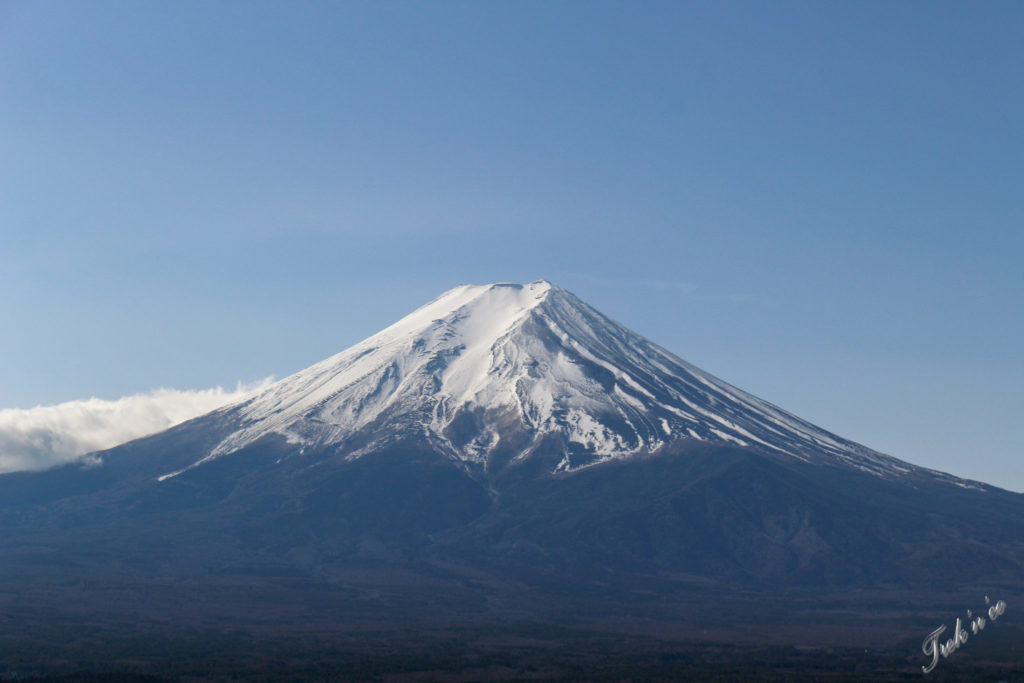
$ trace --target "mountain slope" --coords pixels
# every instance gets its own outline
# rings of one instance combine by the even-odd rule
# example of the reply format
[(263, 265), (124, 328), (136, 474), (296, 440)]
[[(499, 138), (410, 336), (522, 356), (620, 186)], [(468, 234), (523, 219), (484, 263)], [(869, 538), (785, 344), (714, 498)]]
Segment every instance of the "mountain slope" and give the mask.
[[(652, 453), (679, 439), (736, 445), (811, 462), (830, 462), (890, 477), (925, 474), (922, 470), (831, 434), (698, 369), (598, 312), (568, 292), (541, 280), (527, 285), (462, 286), (449, 291), (378, 334), (273, 385), (229, 412), (241, 425), (190, 467), (240, 450), (271, 434), (281, 436), (300, 449), (334, 448), (355, 459), (402, 438), (415, 435), (470, 468), (493, 471), (529, 458), (539, 445), (554, 437), (565, 451), (552, 469), (567, 472), (609, 460)], [(169, 479), (181, 471), (163, 473)], [(967, 487), (973, 483), (949, 479)]]

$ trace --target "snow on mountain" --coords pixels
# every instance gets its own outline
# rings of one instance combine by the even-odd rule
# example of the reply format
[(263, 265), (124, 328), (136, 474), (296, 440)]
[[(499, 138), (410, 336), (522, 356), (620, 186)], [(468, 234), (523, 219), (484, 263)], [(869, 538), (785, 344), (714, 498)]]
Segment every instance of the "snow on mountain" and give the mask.
[(452, 289), (391, 326), (344, 351), (280, 381), (234, 407), (240, 427), (195, 465), (240, 450), (273, 433), (302, 448), (335, 447), (354, 459), (402, 436), (421, 435), (437, 448), (470, 466), (486, 466), (493, 454), (514, 443), (520, 460), (546, 439), (561, 439), (565, 454), (555, 470), (570, 471), (610, 459), (653, 452), (673, 441), (684, 439), (729, 443), (809, 461), (824, 458), (885, 476), (898, 476), (919, 469), (834, 435), (714, 377), (606, 317), (570, 293), (543, 280), (527, 284), (466, 285)]

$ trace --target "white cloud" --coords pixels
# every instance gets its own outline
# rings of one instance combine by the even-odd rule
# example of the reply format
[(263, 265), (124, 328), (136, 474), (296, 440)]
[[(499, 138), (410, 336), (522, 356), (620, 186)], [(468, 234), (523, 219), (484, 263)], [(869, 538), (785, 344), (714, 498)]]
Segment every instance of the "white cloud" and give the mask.
[(239, 385), (233, 392), (220, 388), (184, 391), (169, 389), (158, 389), (146, 394), (133, 395), (111, 401), (94, 398), (26, 409), (0, 409), (0, 473), (27, 470), (39, 470), (77, 460), (91, 452), (108, 448), (160, 431), (238, 400), (267, 385), (270, 379), (250, 385)]

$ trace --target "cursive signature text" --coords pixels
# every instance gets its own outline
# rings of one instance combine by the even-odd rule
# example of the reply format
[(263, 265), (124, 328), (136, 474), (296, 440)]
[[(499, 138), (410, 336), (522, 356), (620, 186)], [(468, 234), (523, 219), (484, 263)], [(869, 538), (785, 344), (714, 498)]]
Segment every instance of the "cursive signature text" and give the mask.
[(972, 634), (976, 634), (983, 630), (989, 621), (994, 621), (1005, 612), (1006, 603), (1000, 600), (993, 604), (987, 595), (985, 599), (987, 607), (981, 615), (975, 616), (967, 609), (968, 622), (965, 630), (961, 617), (957, 618), (952, 637), (947, 639), (944, 644), (939, 642), (939, 637), (945, 632), (947, 627), (943, 625), (931, 632), (923, 641), (922, 648), (925, 655), (931, 657), (931, 662), (926, 666), (922, 666), (922, 671), (926, 674), (932, 671), (937, 664), (940, 655), (945, 659), (968, 640), (968, 628)]

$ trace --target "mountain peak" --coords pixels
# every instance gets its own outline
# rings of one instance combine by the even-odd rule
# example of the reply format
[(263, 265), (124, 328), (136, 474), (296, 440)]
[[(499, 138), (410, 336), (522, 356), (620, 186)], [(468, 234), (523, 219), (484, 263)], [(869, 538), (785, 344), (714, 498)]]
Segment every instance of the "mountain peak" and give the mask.
[(499, 283), (483, 285), (467, 284), (450, 289), (379, 333), (361, 342), (359, 346), (381, 343), (388, 339), (417, 333), (441, 320), (448, 320), (453, 323), (456, 319), (475, 318), (477, 323), (486, 323), (499, 327), (512, 321), (547, 298), (550, 292), (556, 289), (548, 282), (541, 280), (525, 285), (510, 283)]
[(900, 476), (917, 468), (835, 436), (706, 373), (601, 314), (569, 292), (542, 279), (528, 284), (503, 283), (457, 286), (378, 333), (340, 353), (280, 381), (245, 402), (226, 410), (239, 424), (202, 462), (243, 449), (272, 434), (312, 451), (328, 450), (353, 460), (406, 437), (420, 438), (464, 466), (489, 470), (528, 460), (541, 449), (555, 454), (554, 470), (571, 471), (605, 461), (656, 452), (669, 444), (684, 440), (726, 443), (783, 457), (851, 466), (885, 476)]

